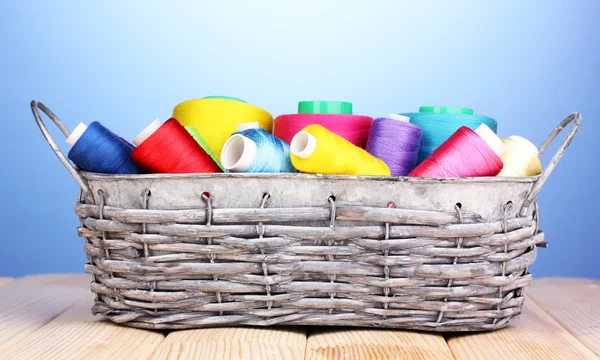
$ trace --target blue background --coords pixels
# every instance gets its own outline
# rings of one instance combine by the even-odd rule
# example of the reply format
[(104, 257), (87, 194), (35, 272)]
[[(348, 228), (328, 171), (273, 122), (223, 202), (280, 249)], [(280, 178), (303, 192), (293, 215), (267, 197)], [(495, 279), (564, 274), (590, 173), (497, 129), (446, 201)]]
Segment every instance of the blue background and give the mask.
[[(329, 0), (170, 2), (157, 6), (145, 1), (61, 2), (4, 1), (0, 6), (1, 84), (1, 198), (0, 277), (50, 272), (82, 272), (84, 263), (83, 240), (76, 236), (77, 218), (73, 212), (78, 187), (44, 141), (29, 111), (31, 99), (43, 101), (72, 129), (77, 123), (98, 120), (130, 140), (156, 116), (167, 120), (178, 101), (216, 94), (236, 96), (269, 110), (273, 115), (295, 112), (298, 99), (341, 99), (353, 102), (355, 113), (382, 116), (390, 112), (416, 111), (419, 105), (467, 106), (499, 120), (499, 135), (521, 134), (539, 145), (562, 118), (574, 111), (582, 111), (584, 120), (578, 136), (539, 196), (542, 224), (551, 248), (541, 251), (532, 270), (535, 276), (574, 276), (600, 278), (597, 191), (599, 140), (599, 67), (600, 1), (449, 1), (404, 2), (400, 1), (333, 1)], [(64, 144), (59, 131), (52, 132)]]

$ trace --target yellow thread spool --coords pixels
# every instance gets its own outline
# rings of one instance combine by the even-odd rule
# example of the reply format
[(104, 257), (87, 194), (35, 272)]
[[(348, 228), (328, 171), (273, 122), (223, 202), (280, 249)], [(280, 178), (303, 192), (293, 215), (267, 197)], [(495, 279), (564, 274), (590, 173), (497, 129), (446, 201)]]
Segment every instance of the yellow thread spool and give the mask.
[(231, 135), (233, 133), (237, 131), (237, 125), (250, 122), (258, 122), (259, 127), (263, 128), (269, 132), (272, 130), (273, 119), (270, 113), (258, 107), (241, 101), (221, 98), (205, 98), (185, 101), (177, 105), (173, 111), (173, 118), (177, 119), (183, 126), (193, 126), (204, 139), (212, 152), (219, 158), (224, 144)]
[(314, 124), (306, 127), (293, 137), (290, 145), (291, 155), (291, 161), (295, 168), (302, 172), (308, 173), (327, 174), (336, 174), (374, 176), (390, 176), (390, 171), (387, 165), (381, 160), (375, 157), (341, 137), (319, 125)]
[(512, 137), (500, 139), (506, 145), (506, 150), (500, 157), (504, 164), (504, 168), (497, 176), (535, 176), (541, 174), (542, 170), (542, 166), (538, 156), (538, 148), (528, 140), (519, 136), (510, 136)]

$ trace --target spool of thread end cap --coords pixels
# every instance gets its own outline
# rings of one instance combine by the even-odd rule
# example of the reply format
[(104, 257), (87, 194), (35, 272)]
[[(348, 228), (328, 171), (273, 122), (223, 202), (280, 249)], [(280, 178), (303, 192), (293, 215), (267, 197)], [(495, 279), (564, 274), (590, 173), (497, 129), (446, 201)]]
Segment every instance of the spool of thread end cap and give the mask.
[(66, 140), (67, 143), (72, 147), (79, 139), (87, 129), (87, 125), (83, 123), (79, 123), (76, 128), (72, 131), (70, 135)]
[(459, 114), (464, 114), (471, 115), (474, 113), (473, 109), (469, 108), (454, 107), (440, 106), (422, 106), (418, 109), (420, 113), (436, 113)]
[(343, 101), (302, 101), (298, 103), (298, 113), (301, 114), (352, 114), (352, 103)]
[(156, 119), (150, 124), (141, 132), (133, 139), (133, 143), (137, 146), (138, 146), (142, 143), (161, 127), (164, 124), (158, 119)]
[(221, 163), (225, 169), (234, 172), (245, 172), (250, 168), (256, 158), (257, 148), (256, 143), (252, 140), (240, 134), (234, 134), (224, 144), (221, 155)]
[(313, 154), (316, 149), (317, 144), (317, 140), (315, 136), (306, 131), (300, 131), (293, 137), (290, 146), (290, 152), (294, 155), (302, 159), (307, 159)]
[(386, 117), (393, 120), (403, 121), (401, 122), (407, 122), (407, 124), (410, 120), (410, 117), (405, 116), (398, 114), (390, 114)]
[(501, 140), (486, 124), (482, 123), (475, 131), (490, 147), (496, 154), (497, 156), (501, 156), (505, 151), (506, 148), (504, 144)]

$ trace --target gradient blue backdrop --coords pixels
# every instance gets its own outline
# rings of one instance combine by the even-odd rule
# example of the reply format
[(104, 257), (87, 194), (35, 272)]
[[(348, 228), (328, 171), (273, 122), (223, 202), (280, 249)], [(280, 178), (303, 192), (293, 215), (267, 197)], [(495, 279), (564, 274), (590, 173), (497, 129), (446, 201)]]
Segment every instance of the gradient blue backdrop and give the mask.
[(329, 0), (271, 1), (246, 1), (174, 2), (150, 6), (148, 1), (59, 2), (25, 1), (2, 2), (0, 9), (1, 126), (2, 166), (0, 206), (1, 212), (0, 277), (49, 272), (81, 272), (84, 264), (83, 241), (76, 236), (77, 219), (73, 212), (78, 187), (44, 141), (29, 111), (31, 99), (43, 101), (71, 128), (79, 122), (100, 121), (131, 140), (154, 117), (168, 118), (175, 104), (183, 100), (217, 93), (239, 97), (265, 108), (275, 115), (295, 111), (298, 99), (342, 99), (354, 102), (355, 113), (381, 116), (391, 112), (413, 111), (423, 104), (465, 106), (498, 119), (500, 135), (520, 134), (539, 144), (565, 115), (580, 110), (585, 118), (577, 138), (539, 196), (543, 226), (551, 248), (541, 251), (532, 272), (537, 276), (565, 276), (600, 277), (597, 190), (599, 142), (599, 66), (600, 2), (594, 1), (430, 1), (420, 2), (382, 1), (333, 1)]

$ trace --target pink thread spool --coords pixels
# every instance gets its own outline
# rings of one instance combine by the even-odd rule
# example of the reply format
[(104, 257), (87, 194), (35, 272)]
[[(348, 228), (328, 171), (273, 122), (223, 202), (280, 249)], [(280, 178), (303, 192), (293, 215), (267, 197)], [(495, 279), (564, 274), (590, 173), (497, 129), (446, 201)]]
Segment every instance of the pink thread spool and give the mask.
[(408, 176), (436, 178), (444, 178), (457, 177), (455, 178), (490, 176), (495, 176), (504, 168), (500, 156), (505, 150), (505, 146), (497, 135), (486, 124), (482, 124), (474, 131), (465, 126), (460, 128), (428, 157), (411, 172)]
[(340, 136), (355, 145), (364, 149), (367, 142), (371, 126), (372, 118), (367, 116), (347, 114), (290, 114), (278, 116), (274, 121), (274, 128), (273, 132), (275, 136), (283, 140), (289, 144), (294, 136), (308, 125), (317, 124)]

